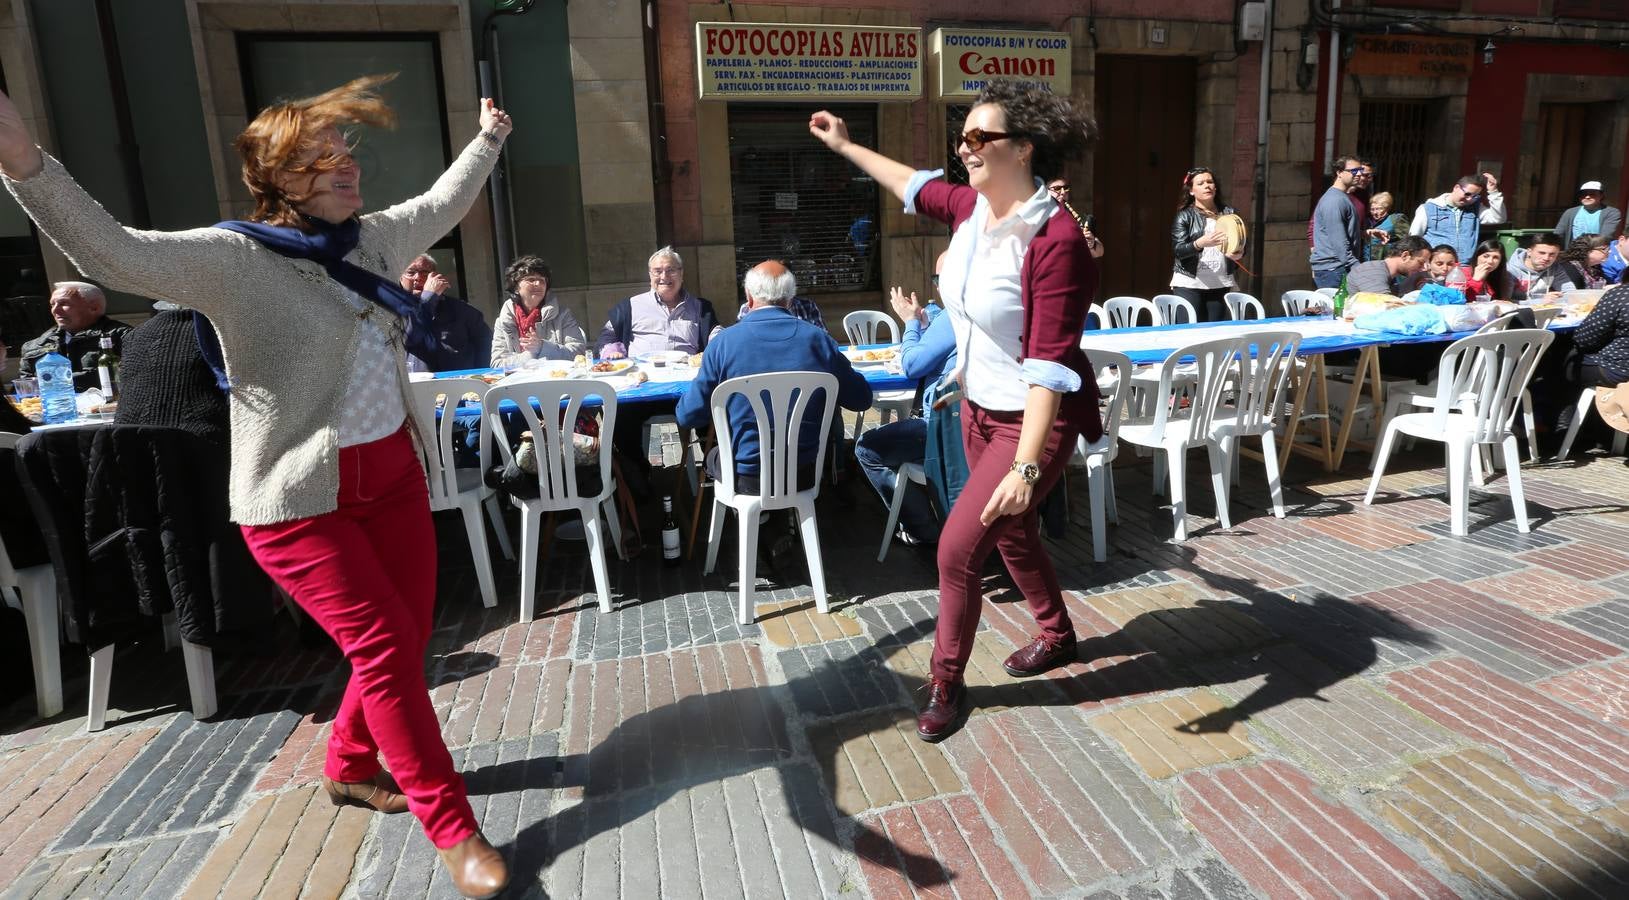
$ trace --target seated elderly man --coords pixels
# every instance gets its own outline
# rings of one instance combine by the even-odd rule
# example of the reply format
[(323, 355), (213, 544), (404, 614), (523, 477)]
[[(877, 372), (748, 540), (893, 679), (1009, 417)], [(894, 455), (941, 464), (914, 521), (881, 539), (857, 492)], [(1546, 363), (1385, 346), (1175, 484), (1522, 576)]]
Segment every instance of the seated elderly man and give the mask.
[[(605, 360), (665, 351), (702, 352), (721, 331), (712, 303), (684, 289), (684, 262), (678, 253), (670, 246), (659, 249), (649, 259), (648, 268), (651, 290), (620, 301), (612, 308), (602, 328), (597, 345), (598, 355)], [(649, 469), (648, 448), (644, 443), (644, 426), (649, 419), (672, 412), (666, 404), (647, 402), (620, 407), (612, 442), (622, 460), (624, 480), (637, 498), (649, 494)]]
[(75, 369), (75, 388), (83, 391), (100, 383), (94, 365), (85, 366), (85, 357), (99, 352), (101, 337), (112, 336), (114, 353), (120, 352), (124, 336), (131, 330), (131, 326), (106, 316), (106, 296), (99, 287), (85, 282), (69, 281), (55, 284), (50, 299), (50, 310), (56, 325), (22, 347), (19, 363), (21, 375), (33, 376), (37, 362), (46, 355), (55, 352), (69, 359)]
[[(786, 307), (789, 312), (797, 318), (825, 330), (826, 328), (820, 308), (814, 300), (797, 294)], [(750, 310), (749, 303), (742, 303), (738, 311), (738, 320), (745, 317)]]
[[(924, 392), (922, 416), (905, 418), (864, 432), (855, 443), (855, 458), (886, 506), (892, 501), (898, 467), (907, 462), (923, 463), (926, 451), (933, 388), (955, 368), (957, 358), (955, 337), (951, 322), (941, 306), (920, 305), (914, 292), (907, 297), (899, 287), (893, 289), (889, 300), (894, 311), (906, 325), (900, 353), (903, 374), (919, 381)], [(940, 527), (926, 491), (908, 490), (900, 508), (898, 538), (907, 544), (936, 543)], [(941, 254), (936, 264), (935, 284), (946, 255)]]
[[(786, 307), (796, 294), (795, 277), (778, 261), (766, 261), (749, 270), (743, 282), (750, 314), (715, 338), (704, 358), (701, 369), (677, 407), (676, 416), (681, 427), (703, 428), (711, 424), (711, 399), (716, 386), (730, 378), (763, 373), (797, 371), (831, 372), (838, 380), (837, 405), (852, 411), (863, 411), (871, 405), (872, 392), (864, 377), (856, 372), (828, 333), (793, 316)], [(736, 491), (750, 494), (759, 490), (759, 441), (756, 420), (747, 400), (737, 397), (730, 404), (730, 424), (735, 457)], [(817, 416), (806, 415), (800, 435), (797, 481), (801, 490), (813, 486), (819, 474), (815, 470), (820, 423)], [(707, 469), (716, 479), (720, 467), (716, 448), (707, 456)]]
[(462, 299), (448, 293), (451, 282), (437, 270), (437, 263), (433, 257), (426, 253), (417, 256), (398, 279), (403, 289), (420, 298), (420, 302), (430, 308), (433, 318), (437, 350), (428, 357), (409, 356), (409, 368), (413, 371), (441, 372), (487, 367), (492, 336), (492, 330), (479, 310)]

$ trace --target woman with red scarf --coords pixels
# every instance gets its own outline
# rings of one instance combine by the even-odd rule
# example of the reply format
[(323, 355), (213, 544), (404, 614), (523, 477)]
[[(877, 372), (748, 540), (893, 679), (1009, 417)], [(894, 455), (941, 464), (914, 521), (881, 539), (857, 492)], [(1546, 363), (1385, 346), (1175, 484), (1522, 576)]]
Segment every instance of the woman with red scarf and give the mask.
[(570, 359), (588, 352), (586, 334), (571, 312), (562, 305), (550, 290), (551, 272), (546, 262), (535, 255), (527, 255), (513, 261), (505, 272), (505, 286), (507, 297), (494, 329), (490, 363), (494, 368), (513, 369), (535, 359)]

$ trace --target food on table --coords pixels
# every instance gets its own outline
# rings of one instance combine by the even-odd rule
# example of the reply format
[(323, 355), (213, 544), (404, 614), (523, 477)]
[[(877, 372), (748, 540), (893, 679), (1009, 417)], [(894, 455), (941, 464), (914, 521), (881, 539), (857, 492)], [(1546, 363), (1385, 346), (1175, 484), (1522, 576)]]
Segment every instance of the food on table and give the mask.
[(884, 349), (850, 351), (849, 358), (856, 362), (884, 362), (894, 360), (897, 356), (899, 351), (889, 348)]
[(578, 354), (573, 359), (572, 366), (579, 368), (586, 368), (590, 363), (590, 359), (586, 355)]
[(644, 383), (649, 379), (645, 372), (636, 370), (627, 376), (631, 385), (636, 385)]
[(491, 384), (495, 384), (502, 380), (505, 376), (502, 372), (490, 372), (476, 376), (486, 383)]
[(26, 417), (37, 422), (43, 420), (43, 399), (36, 396), (22, 399), (15, 402), (16, 407)]
[(605, 360), (591, 365), (591, 371), (598, 373), (607, 373), (620, 372), (629, 368), (633, 364), (626, 360)]
[(703, 353), (696, 353), (689, 356), (689, 363), (693, 366), (701, 366), (703, 359)]

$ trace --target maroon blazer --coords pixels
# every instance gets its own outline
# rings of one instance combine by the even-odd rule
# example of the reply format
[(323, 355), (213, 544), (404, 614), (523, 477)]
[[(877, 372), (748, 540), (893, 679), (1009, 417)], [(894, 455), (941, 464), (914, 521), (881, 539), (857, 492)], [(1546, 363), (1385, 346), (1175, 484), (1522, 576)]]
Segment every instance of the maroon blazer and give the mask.
[[(1091, 442), (1102, 436), (1102, 422), (1099, 407), (1100, 396), (1092, 366), (1080, 343), (1098, 281), (1097, 265), (1081, 231), (1070, 216), (1054, 213), (1034, 235), (1025, 253), (1020, 274), (1023, 326), (1021, 345), (1024, 358), (1049, 361), (1065, 366), (1081, 377), (1081, 388), (1063, 396), (1058, 416)], [(933, 179), (922, 186), (914, 200), (917, 211), (958, 228), (973, 214), (978, 193), (970, 187)]]

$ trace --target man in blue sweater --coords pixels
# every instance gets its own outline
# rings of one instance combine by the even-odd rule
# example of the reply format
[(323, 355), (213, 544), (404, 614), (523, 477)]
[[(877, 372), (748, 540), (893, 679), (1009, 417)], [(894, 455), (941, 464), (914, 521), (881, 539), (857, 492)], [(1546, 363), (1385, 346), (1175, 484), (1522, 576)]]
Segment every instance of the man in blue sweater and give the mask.
[[(892, 290), (890, 301), (894, 311), (906, 325), (900, 353), (903, 374), (919, 381), (927, 393), (954, 369), (957, 357), (954, 330), (942, 307), (920, 305), (914, 292), (907, 298), (898, 286)], [(864, 432), (856, 442), (855, 457), (885, 505), (891, 503), (895, 487), (895, 471), (906, 462), (922, 463), (925, 457), (932, 397), (924, 395), (922, 416), (907, 418)], [(900, 508), (898, 538), (907, 544), (935, 544), (941, 527), (925, 490), (908, 490)], [(935, 285), (944, 259), (943, 253), (936, 264)]]
[[(675, 410), (680, 427), (703, 429), (711, 424), (711, 397), (719, 384), (731, 378), (762, 373), (802, 371), (830, 372), (838, 379), (837, 405), (852, 411), (863, 411), (872, 404), (872, 392), (864, 377), (855, 371), (828, 332), (793, 316), (786, 308), (796, 294), (795, 277), (778, 261), (766, 261), (752, 268), (743, 280), (750, 314), (709, 341), (700, 371)], [(737, 396), (730, 401), (729, 412), (738, 494), (759, 491), (759, 437), (755, 415), (746, 398)], [(800, 432), (797, 482), (800, 489), (812, 488), (818, 476), (814, 465), (819, 446), (819, 416), (806, 414)], [(710, 475), (717, 479), (720, 466), (716, 447), (705, 462)]]
[(1363, 171), (1362, 163), (1353, 157), (1342, 156), (1335, 159), (1333, 183), (1320, 198), (1314, 210), (1313, 221), (1312, 248), (1309, 259), (1315, 285), (1319, 287), (1338, 287), (1347, 272), (1359, 262), (1361, 228), (1356, 211), (1348, 195), (1356, 183), (1357, 175)]

